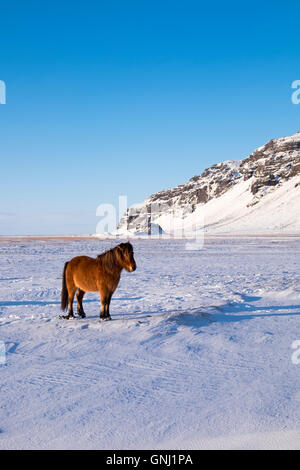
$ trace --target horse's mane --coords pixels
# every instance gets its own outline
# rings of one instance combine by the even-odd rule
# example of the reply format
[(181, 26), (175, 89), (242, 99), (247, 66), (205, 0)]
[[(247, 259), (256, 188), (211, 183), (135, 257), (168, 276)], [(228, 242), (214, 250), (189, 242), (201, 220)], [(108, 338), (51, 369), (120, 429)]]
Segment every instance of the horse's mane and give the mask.
[(118, 247), (115, 247), (111, 249), (106, 251), (103, 253), (98, 255), (97, 258), (101, 265), (109, 270), (113, 270), (113, 268), (119, 263), (117, 262), (116, 249)]

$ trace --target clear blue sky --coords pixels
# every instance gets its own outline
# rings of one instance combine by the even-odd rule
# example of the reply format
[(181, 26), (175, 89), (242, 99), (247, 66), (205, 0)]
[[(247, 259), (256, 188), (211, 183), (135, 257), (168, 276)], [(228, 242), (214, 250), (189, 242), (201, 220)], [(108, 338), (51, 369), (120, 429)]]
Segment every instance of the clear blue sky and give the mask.
[(300, 2), (264, 1), (232, 2), (113, 0), (84, 1), (18, 2), (12, 0), (0, 4), (0, 79), (5, 81), (7, 89), (7, 103), (0, 106), (0, 145), (1, 167), (0, 204), (0, 234), (83, 234), (96, 232), (96, 208), (101, 203), (115, 203), (119, 195), (127, 195), (129, 204), (141, 201), (154, 192), (183, 183), (210, 165), (224, 160), (243, 158), (271, 138), (291, 134), (300, 130), (300, 106), (291, 103), (291, 83), (300, 78)]

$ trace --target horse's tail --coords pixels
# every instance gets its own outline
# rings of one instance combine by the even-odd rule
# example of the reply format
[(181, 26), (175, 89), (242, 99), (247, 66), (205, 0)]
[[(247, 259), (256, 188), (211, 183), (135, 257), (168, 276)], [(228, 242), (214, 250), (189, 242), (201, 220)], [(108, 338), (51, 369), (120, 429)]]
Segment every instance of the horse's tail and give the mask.
[(63, 311), (67, 310), (68, 304), (68, 292), (66, 282), (66, 271), (68, 263), (67, 261), (64, 266), (62, 280), (61, 302), (61, 310)]

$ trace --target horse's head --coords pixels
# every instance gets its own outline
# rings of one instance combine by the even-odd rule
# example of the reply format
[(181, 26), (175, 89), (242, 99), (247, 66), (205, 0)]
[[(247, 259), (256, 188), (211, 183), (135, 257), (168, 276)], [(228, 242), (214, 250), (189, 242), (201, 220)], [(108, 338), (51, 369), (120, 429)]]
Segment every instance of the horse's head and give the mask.
[(134, 257), (133, 249), (132, 245), (128, 242), (129, 243), (123, 243), (119, 244), (116, 248), (117, 248), (122, 267), (126, 269), (127, 271), (132, 272), (136, 270), (136, 263)]

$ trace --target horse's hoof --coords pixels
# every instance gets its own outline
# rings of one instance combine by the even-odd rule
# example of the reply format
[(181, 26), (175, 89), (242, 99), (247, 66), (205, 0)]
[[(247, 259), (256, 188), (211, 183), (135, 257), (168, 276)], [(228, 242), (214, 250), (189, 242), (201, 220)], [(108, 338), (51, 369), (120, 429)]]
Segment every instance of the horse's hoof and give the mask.
[(64, 319), (69, 320), (70, 319), (74, 319), (74, 316), (64, 315), (59, 315), (59, 319)]
[(101, 318), (100, 316), (100, 321), (104, 321), (102, 322), (106, 321), (110, 321), (111, 319), (110, 315), (109, 317), (105, 317)]

